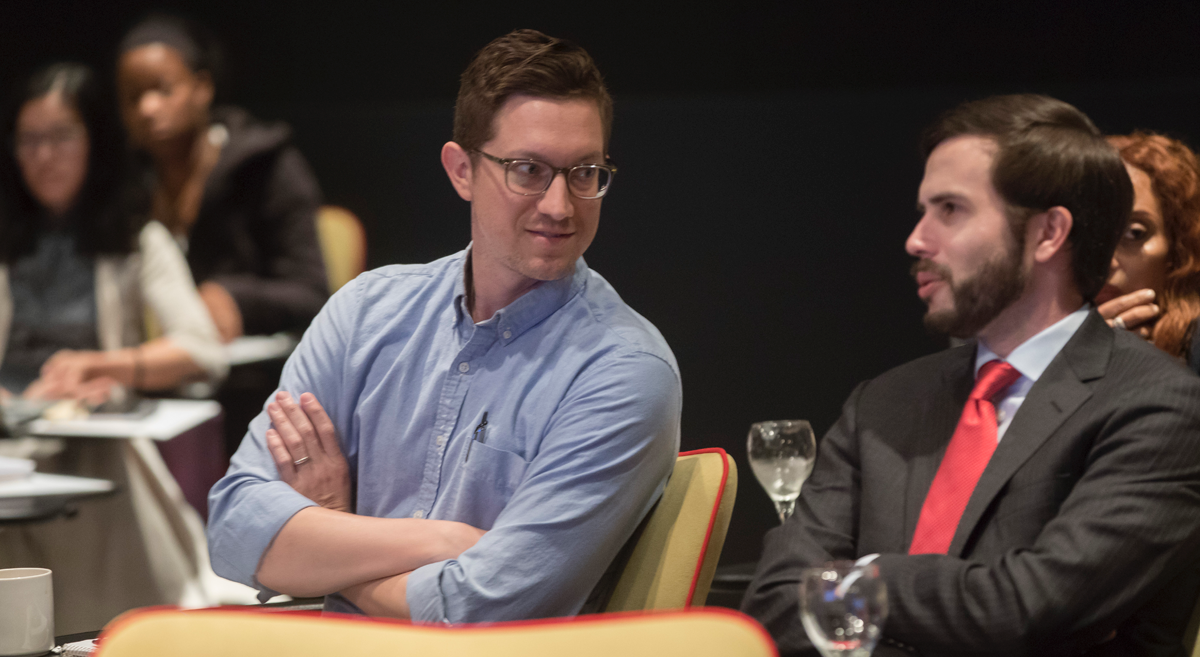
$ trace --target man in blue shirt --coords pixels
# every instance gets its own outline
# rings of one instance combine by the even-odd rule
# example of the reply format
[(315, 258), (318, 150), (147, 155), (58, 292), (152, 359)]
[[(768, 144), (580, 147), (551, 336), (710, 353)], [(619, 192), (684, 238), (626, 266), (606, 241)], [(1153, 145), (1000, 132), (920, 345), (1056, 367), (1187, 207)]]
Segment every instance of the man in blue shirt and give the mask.
[(581, 258), (596, 233), (602, 199), (616, 174), (606, 157), (612, 115), (610, 98), (590, 56), (577, 46), (528, 29), (502, 36), (479, 52), (464, 74), (456, 106), (453, 140), (443, 147), (441, 159), (455, 191), (471, 204), (472, 243), (467, 250), (425, 265), (387, 267), (366, 273), (338, 292), (323, 309), (286, 365), (276, 399), (253, 421), (228, 473), (210, 492), (209, 546), (215, 571), (271, 594), (327, 595), (327, 609), (439, 622), (493, 621), (576, 614), (661, 491), (677, 455), (681, 393), (677, 364), (657, 329), (631, 309)]

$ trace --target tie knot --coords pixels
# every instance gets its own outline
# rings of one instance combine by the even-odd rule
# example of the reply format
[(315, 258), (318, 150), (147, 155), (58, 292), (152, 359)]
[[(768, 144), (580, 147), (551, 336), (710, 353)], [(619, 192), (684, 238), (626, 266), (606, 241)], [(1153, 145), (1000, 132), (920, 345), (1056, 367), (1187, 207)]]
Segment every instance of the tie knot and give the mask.
[(997, 394), (1014, 383), (1020, 376), (1020, 372), (1003, 360), (991, 360), (984, 364), (980, 369), (976, 383), (970, 394), (970, 398), (975, 399), (991, 400)]

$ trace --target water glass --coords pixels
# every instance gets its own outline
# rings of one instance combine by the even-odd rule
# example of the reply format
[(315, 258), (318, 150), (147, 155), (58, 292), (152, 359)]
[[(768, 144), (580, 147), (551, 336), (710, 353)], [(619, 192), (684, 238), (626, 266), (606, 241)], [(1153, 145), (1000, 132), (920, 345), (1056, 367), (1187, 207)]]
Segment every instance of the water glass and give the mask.
[(785, 521), (792, 514), (803, 483), (811, 473), (816, 453), (815, 435), (809, 422), (804, 420), (783, 420), (754, 423), (751, 427), (747, 441), (748, 460), (756, 477), (776, 506), (781, 522)]
[(887, 613), (886, 588), (875, 565), (856, 566), (852, 561), (836, 561), (803, 571), (800, 584), (800, 613), (802, 623), (810, 640), (824, 657), (869, 657), (878, 642)]

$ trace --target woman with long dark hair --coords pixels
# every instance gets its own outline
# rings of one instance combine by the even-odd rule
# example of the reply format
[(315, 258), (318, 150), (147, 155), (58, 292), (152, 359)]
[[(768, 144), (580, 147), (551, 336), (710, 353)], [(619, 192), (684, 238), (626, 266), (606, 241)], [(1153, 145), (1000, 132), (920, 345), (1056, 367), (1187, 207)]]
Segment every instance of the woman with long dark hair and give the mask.
[(1108, 283), (1096, 299), (1100, 311), (1115, 327), (1135, 331), (1163, 350), (1187, 362), (1192, 369), (1200, 372), (1200, 336), (1195, 328), (1200, 314), (1200, 164), (1195, 153), (1180, 141), (1149, 132), (1135, 132), (1129, 135), (1108, 137), (1125, 162), (1135, 188), (1135, 204), (1131, 220), (1116, 250)]
[[(0, 161), (0, 385), (25, 397), (78, 399), (97, 404), (127, 389), (167, 389), (193, 378), (220, 379), (228, 368), (216, 329), (196, 291), (184, 259), (166, 229), (148, 218), (149, 203), (142, 184), (130, 177), (129, 155), (111, 102), (100, 93), (93, 73), (79, 64), (56, 64), (36, 72), (16, 95), (5, 126), (7, 153)], [(75, 517), (4, 528), (0, 533), (0, 567), (41, 566), (54, 570), (56, 629), (65, 634), (97, 628), (128, 608), (162, 604), (203, 604), (200, 577), (208, 568), (199, 516), (179, 500), (179, 489), (149, 439), (109, 440), (0, 439), (0, 454), (37, 459), (40, 471), (105, 478), (117, 483), (117, 493), (85, 505)], [(147, 340), (147, 317), (153, 317), (163, 335)]]
[[(148, 221), (149, 201), (138, 180), (133, 180), (119, 125), (88, 68), (74, 64), (55, 64), (37, 72), (19, 92), (6, 125), (10, 158), (6, 158), (3, 215), (0, 219), (0, 385), (11, 392), (39, 398), (81, 398), (94, 402), (105, 401), (116, 388), (162, 390), (196, 378), (220, 379), (228, 367), (214, 327), (198, 297), (183, 258), (160, 223)], [(147, 308), (164, 334), (146, 342)]]

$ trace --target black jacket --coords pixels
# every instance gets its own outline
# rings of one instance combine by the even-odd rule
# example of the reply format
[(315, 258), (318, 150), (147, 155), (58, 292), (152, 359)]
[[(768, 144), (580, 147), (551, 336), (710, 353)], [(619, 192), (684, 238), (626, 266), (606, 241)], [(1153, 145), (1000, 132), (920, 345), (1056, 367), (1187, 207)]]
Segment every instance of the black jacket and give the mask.
[(876, 655), (975, 656), (1180, 656), (1186, 654), (1181, 640), (1200, 586), (1200, 512), (1200, 381), (1176, 360), (1130, 332), (1112, 330), (1094, 310), (1029, 391), (973, 491), (947, 555), (906, 555), (923, 503), (974, 382), (974, 344), (948, 350), (905, 364), (859, 386), (847, 401), (842, 418), (823, 438), (813, 473), (804, 486), (793, 517), (767, 534), (763, 559), (741, 607), (769, 629), (784, 656), (815, 655), (799, 619), (798, 584), (802, 568), (833, 559), (855, 559), (872, 553), (887, 588), (889, 614)]
[(221, 284), (235, 299), (242, 315), (245, 334), (260, 334), (304, 329), (328, 298), (327, 280), (315, 228), (315, 215), (322, 198), (315, 178), (305, 159), (291, 143), (291, 129), (282, 123), (260, 123), (238, 107), (215, 108), (212, 120), (226, 127), (230, 135), (206, 184), (197, 218), (189, 234), (187, 259), (197, 285), (210, 280)]

